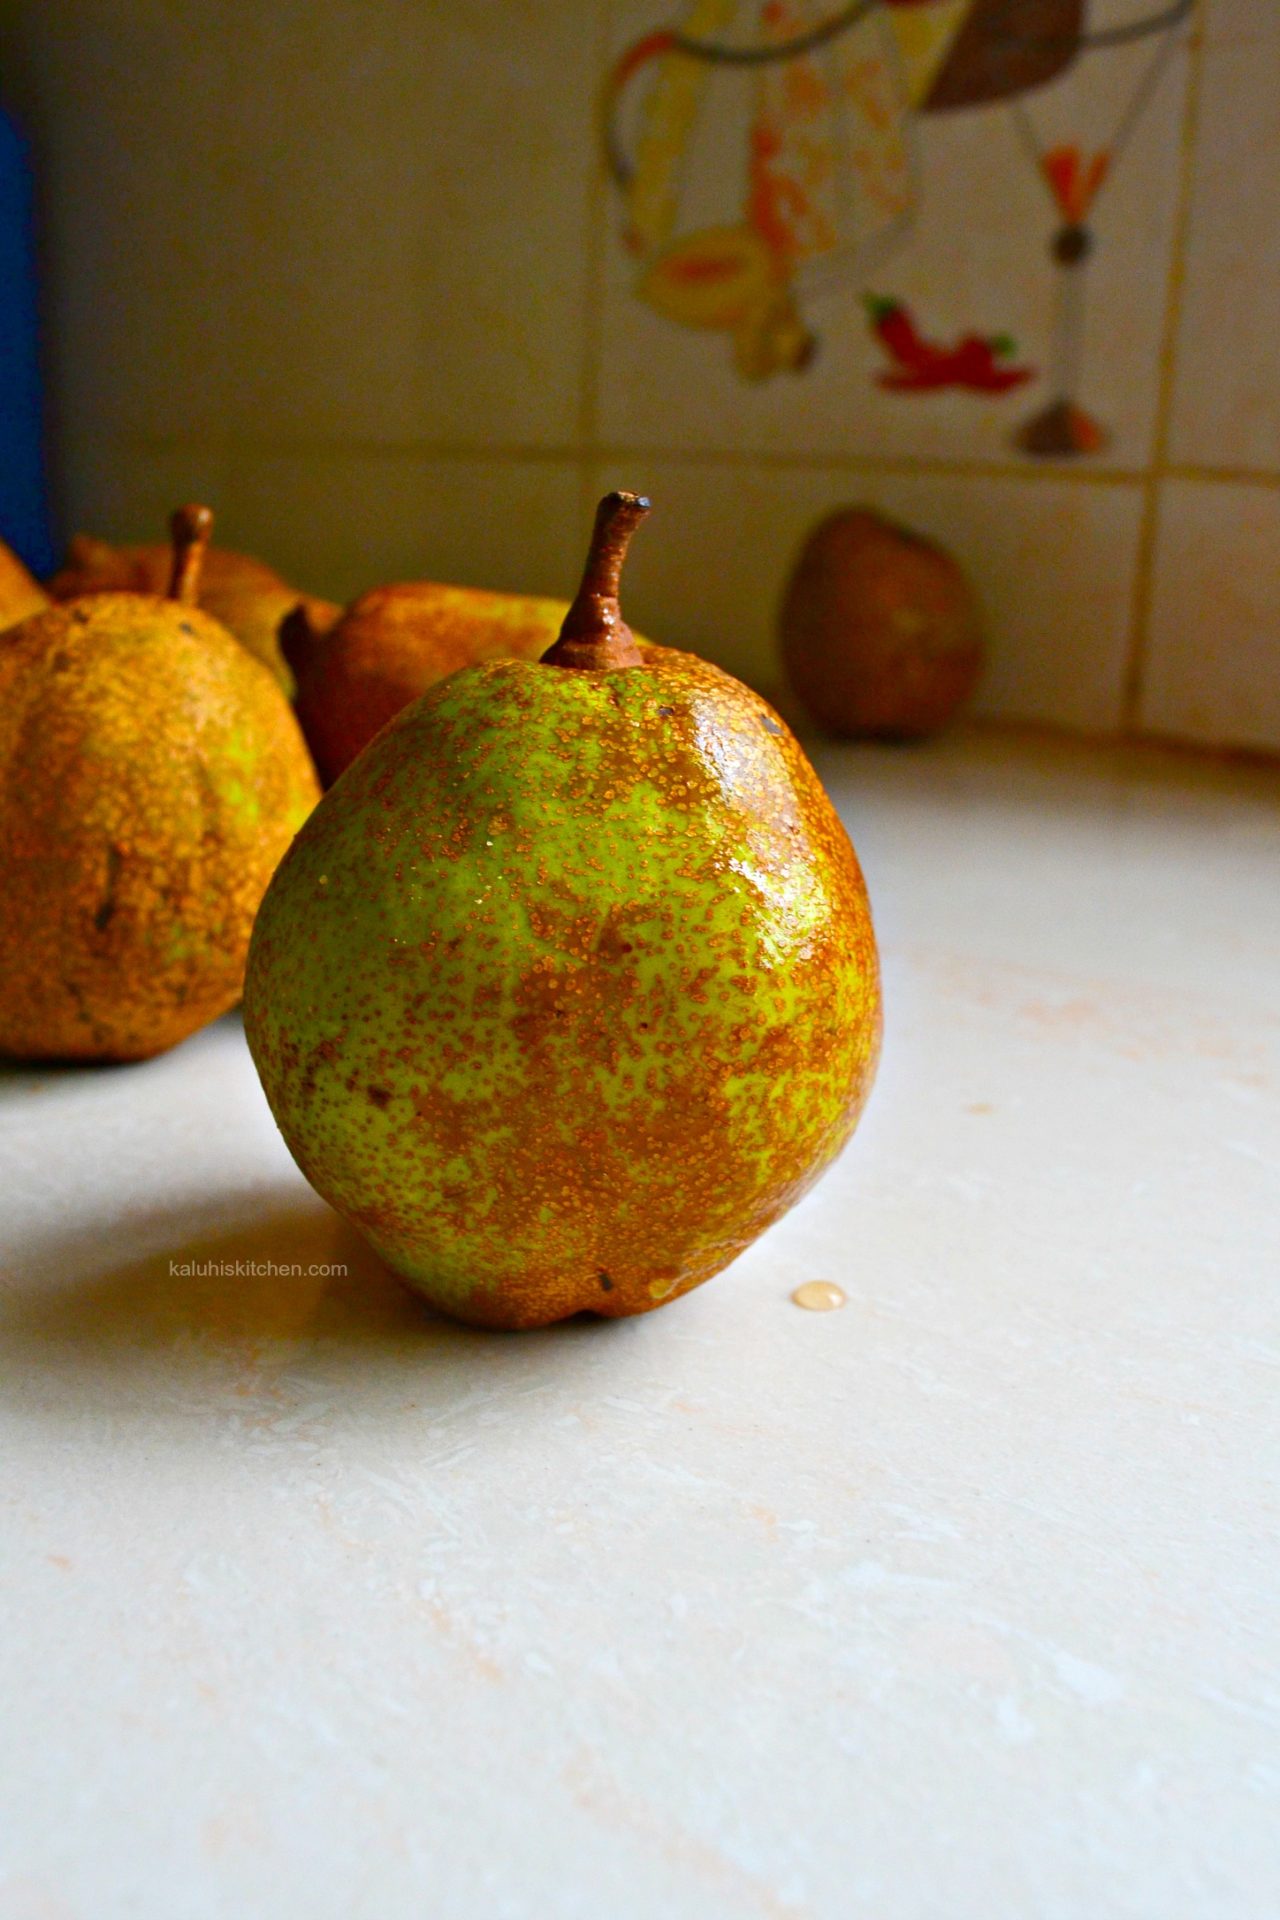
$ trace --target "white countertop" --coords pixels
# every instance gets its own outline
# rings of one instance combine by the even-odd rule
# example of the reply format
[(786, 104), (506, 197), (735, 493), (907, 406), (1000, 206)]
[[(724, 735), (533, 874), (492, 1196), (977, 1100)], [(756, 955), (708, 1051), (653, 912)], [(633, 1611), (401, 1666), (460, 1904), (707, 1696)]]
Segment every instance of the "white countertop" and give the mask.
[[(494, 1337), (436, 1321), (397, 1288), (301, 1181), (274, 1130), (234, 1019), (143, 1068), (0, 1076), (0, 1261), (7, 1303), (0, 1439), (5, 1505), (0, 1920), (914, 1920), (1273, 1920), (1280, 1907), (1280, 1117), (1280, 778), (1183, 760), (977, 738), (923, 750), (818, 753), (866, 866), (886, 964), (887, 1040), (880, 1080), (853, 1146), (813, 1195), (722, 1278), (645, 1319)], [(170, 1275), (170, 1261), (346, 1262), (347, 1278)], [(847, 1289), (843, 1312), (805, 1314), (788, 1293), (816, 1276)]]

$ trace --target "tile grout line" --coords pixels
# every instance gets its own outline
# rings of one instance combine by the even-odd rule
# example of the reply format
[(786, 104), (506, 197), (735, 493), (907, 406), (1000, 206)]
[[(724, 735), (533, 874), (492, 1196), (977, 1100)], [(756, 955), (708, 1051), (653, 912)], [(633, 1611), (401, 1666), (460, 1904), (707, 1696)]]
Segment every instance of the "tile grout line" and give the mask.
[[(1056, 464), (1023, 465), (1003, 462), (869, 453), (823, 453), (687, 447), (593, 441), (587, 449), (575, 442), (547, 444), (433, 441), (388, 442), (353, 439), (310, 439), (231, 434), (228, 443), (234, 451), (276, 459), (351, 458), (446, 461), (509, 464), (575, 464), (586, 456), (596, 461), (640, 458), (687, 466), (746, 467), (805, 472), (833, 471), (972, 478), (1111, 487), (1141, 485), (1145, 468), (1082, 469)], [(156, 454), (187, 452), (204, 442), (197, 436), (146, 435), (110, 431), (85, 434), (82, 438), (138, 452)], [(1188, 477), (1280, 483), (1280, 475), (1188, 470)]]
[(1160, 509), (1163, 486), (1171, 471), (1168, 459), (1177, 371), (1177, 351), (1186, 276), (1205, 40), (1205, 0), (1201, 0), (1189, 45), (1178, 186), (1162, 334), (1156, 419), (1150, 464), (1143, 483), (1143, 502), (1131, 605), (1129, 642), (1122, 685), (1119, 729), (1122, 737), (1138, 734), (1147, 667), (1154, 594)]
[[(224, 309), (220, 328), (222, 416), (211, 431), (207, 431), (201, 451), (213, 456), (220, 478), (220, 499), (215, 516), (235, 528), (237, 484), (236, 455), (238, 448), (234, 419), (237, 409), (233, 404), (238, 385), (234, 364), (242, 339), (233, 322), (239, 319), (236, 266), (232, 253), (220, 235), (219, 286)], [(214, 10), (220, 29), (219, 66), (224, 127), (236, 126), (242, 91), (237, 42), (225, 0), (216, 0)], [(239, 170), (244, 158), (237, 146), (234, 165)]]
[[(109, 447), (154, 456), (176, 454), (198, 463), (210, 463), (220, 476), (217, 488), (209, 490), (219, 520), (234, 519), (234, 456), (241, 446), (233, 424), (230, 397), (234, 384), (226, 315), (235, 310), (235, 276), (219, 242), (219, 257), (211, 280), (220, 318), (215, 374), (219, 396), (217, 417), (191, 432), (178, 435), (140, 434), (112, 429), (68, 432), (66, 420), (46, 419), (46, 457), (49, 461), (51, 494), (55, 515), (55, 534), (60, 544), (79, 530), (80, 513), (69, 511), (68, 490), (69, 450), (72, 445)], [(237, 91), (230, 36), (210, 30), (217, 64), (217, 95), (224, 125), (234, 123)], [(213, 10), (221, 18), (226, 8), (217, 0)], [(156, 531), (147, 532), (146, 539), (156, 538)]]
[[(869, 473), (905, 477), (987, 479), (1035, 484), (1058, 482), (1071, 486), (1143, 488), (1151, 476), (1151, 468), (1083, 468), (1057, 463), (1026, 465), (1002, 462), (879, 454), (799, 453), (593, 442), (587, 449), (577, 443), (539, 444), (433, 441), (289, 440), (219, 431), (195, 435), (146, 435), (108, 430), (77, 435), (82, 440), (155, 456), (207, 450), (288, 459), (341, 457), (505, 464), (584, 464), (640, 458), (678, 465), (756, 467), (780, 471)], [(1212, 465), (1165, 460), (1159, 477), (1205, 484), (1280, 489), (1280, 470)]]
[(588, 186), (584, 325), (582, 337), (576, 451), (579, 470), (580, 507), (584, 528), (589, 525), (595, 505), (599, 382), (604, 320), (604, 275), (607, 239), (608, 197), (601, 156), (600, 105), (601, 76), (606, 72), (613, 33), (613, 0), (598, 0), (594, 51), (595, 57), (590, 119), (591, 168)]
[(1280, 471), (1272, 469), (1256, 469), (1211, 466), (1194, 463), (1170, 461), (1163, 466), (1162, 477), (1206, 484), (1220, 484), (1274, 489), (1280, 487)]
[(1051, 464), (1020, 465), (1006, 462), (872, 453), (810, 452), (794, 453), (783, 450), (670, 447), (635, 443), (598, 446), (599, 457), (611, 460), (633, 457), (691, 467), (753, 468), (783, 472), (829, 472), (882, 474), (905, 477), (950, 477), (1024, 481), (1034, 484), (1061, 480), (1069, 483), (1109, 487), (1139, 484), (1144, 477), (1144, 469), (1081, 469)]

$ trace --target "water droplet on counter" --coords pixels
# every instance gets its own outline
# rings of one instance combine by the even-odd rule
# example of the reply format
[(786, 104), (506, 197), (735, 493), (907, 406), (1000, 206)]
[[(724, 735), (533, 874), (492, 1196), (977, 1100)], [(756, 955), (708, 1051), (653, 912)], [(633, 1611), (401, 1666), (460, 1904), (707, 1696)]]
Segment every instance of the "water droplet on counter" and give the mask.
[(796, 1287), (790, 1296), (793, 1303), (808, 1311), (825, 1312), (838, 1309), (846, 1305), (846, 1296), (843, 1290), (833, 1282), (826, 1280), (812, 1280)]

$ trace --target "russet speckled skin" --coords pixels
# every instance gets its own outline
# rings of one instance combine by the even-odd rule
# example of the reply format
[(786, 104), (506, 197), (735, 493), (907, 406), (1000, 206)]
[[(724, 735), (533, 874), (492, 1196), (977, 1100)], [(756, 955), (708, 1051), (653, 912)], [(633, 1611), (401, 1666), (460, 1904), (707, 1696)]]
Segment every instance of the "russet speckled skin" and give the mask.
[[(302, 595), (267, 564), (253, 556), (213, 546), (203, 558), (198, 604), (231, 633), (252, 655), (266, 664), (290, 696), (293, 692), (293, 677), (281, 654), (277, 635), (282, 620), (301, 603), (316, 631), (322, 631), (336, 619), (341, 609), (334, 603)], [(173, 560), (169, 547), (157, 543), (119, 547), (90, 535), (76, 534), (69, 544), (66, 564), (48, 583), (50, 595), (61, 601), (89, 592), (111, 590), (165, 593)]]
[(788, 679), (809, 713), (828, 731), (844, 737), (919, 738), (942, 729), (974, 691), (983, 665), (982, 623), (974, 594), (959, 564), (938, 545), (868, 509), (844, 509), (826, 518), (808, 537), (786, 589), (779, 619), (780, 648)]
[(361, 596), (327, 630), (318, 632), (313, 615), (305, 605), (282, 624), (279, 643), (296, 680), (296, 710), (323, 781), (332, 783), (391, 718), (440, 679), (464, 666), (497, 657), (538, 658), (554, 642), (568, 608), (568, 602), (422, 581), (375, 588)]
[(513, 659), (464, 668), (403, 711), (336, 784), (302, 830), (267, 893), (253, 937), (245, 992), (245, 1031), (274, 1115), (304, 1174), (402, 1276), (448, 1313), (479, 1325), (532, 1328), (583, 1310), (614, 1317), (647, 1311), (718, 1273), (808, 1188), (849, 1139), (872, 1082), (881, 1032), (877, 953), (863, 880), (847, 836), (797, 741), (762, 699), (704, 660), (642, 643), (608, 672)]
[(303, 739), (279, 685), (216, 621), (196, 607), (157, 595), (105, 591), (58, 604), (0, 635), (0, 1051), (16, 1057), (128, 1061), (160, 1053), (221, 1014), (239, 999), (252, 922), (270, 875), (320, 793)]

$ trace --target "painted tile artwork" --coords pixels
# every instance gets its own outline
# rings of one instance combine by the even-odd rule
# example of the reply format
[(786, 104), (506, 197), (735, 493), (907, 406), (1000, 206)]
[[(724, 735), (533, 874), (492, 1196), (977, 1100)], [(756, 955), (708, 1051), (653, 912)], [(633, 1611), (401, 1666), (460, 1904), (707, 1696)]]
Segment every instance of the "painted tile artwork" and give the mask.
[[(620, 45), (604, 83), (603, 142), (630, 294), (661, 320), (701, 335), (707, 355), (725, 354), (740, 386), (810, 379), (835, 350), (842, 376), (923, 414), (946, 394), (951, 442), (964, 448), (956, 396), (983, 403), (981, 451), (993, 451), (993, 437), (1014, 457), (1065, 459), (1102, 455), (1114, 437), (1105, 412), (1089, 401), (1091, 364), (1114, 338), (1104, 307), (1085, 312), (1094, 253), (1110, 241), (1102, 203), (1123, 191), (1127, 160), (1150, 113), (1177, 91), (1169, 74), (1186, 45), (1196, 0), (831, 0), (689, 0), (675, 25), (650, 24)], [(1023, 243), (1002, 286), (996, 258), (985, 272), (980, 298), (948, 255), (992, 227)], [(963, 116), (979, 128), (998, 166), (968, 138), (941, 170), (932, 151)], [(1174, 181), (1149, 149), (1134, 216)], [(1158, 302), (1147, 301), (1147, 349), (1158, 350)]]

